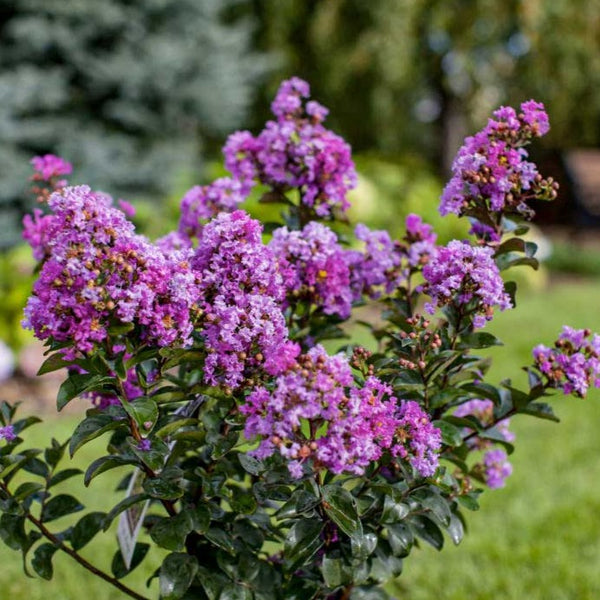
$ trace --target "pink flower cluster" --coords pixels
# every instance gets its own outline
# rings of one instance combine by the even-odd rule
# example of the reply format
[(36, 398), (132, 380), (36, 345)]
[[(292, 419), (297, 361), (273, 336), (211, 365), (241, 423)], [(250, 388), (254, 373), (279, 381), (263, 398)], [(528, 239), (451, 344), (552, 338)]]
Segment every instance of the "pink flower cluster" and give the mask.
[(15, 433), (12, 425), (7, 425), (5, 426), (0, 426), (0, 439), (4, 439), (7, 443), (13, 441), (17, 437)]
[(288, 461), (288, 467), (293, 477), (300, 478), (303, 474), (303, 464), (312, 464), (314, 468), (324, 467), (334, 473), (349, 473), (361, 475), (369, 464), (379, 459), (386, 450), (409, 463), (423, 476), (431, 475), (437, 467), (437, 451), (440, 446), (440, 432), (432, 426), (428, 416), (413, 402), (398, 403), (390, 387), (374, 377), (369, 377), (362, 388), (355, 385), (349, 364), (343, 355), (329, 356), (321, 346), (315, 346), (307, 354), (300, 356), (296, 364), (278, 377), (273, 391), (261, 386), (253, 390), (240, 410), (246, 417), (245, 434), (248, 439), (259, 438), (259, 447), (251, 453), (261, 460), (277, 452)]
[(216, 180), (209, 185), (192, 187), (183, 197), (180, 208), (181, 212), (179, 224), (179, 232), (189, 238), (200, 238), (203, 223), (212, 218), (221, 212), (233, 212), (247, 198), (242, 184), (239, 180), (224, 177)]
[(66, 187), (50, 196), (49, 206), (53, 213), (45, 222), (44, 253), (47, 257), (26, 307), (24, 324), (33, 329), (38, 339), (73, 342), (73, 351), (87, 353), (107, 338), (110, 325), (128, 323), (140, 326), (140, 337), (147, 343), (161, 346), (190, 343), (193, 329), (194, 305), (198, 296), (196, 275), (190, 270), (190, 252), (175, 253), (168, 257), (144, 238), (135, 234), (133, 226), (121, 211), (113, 207), (109, 197), (92, 192), (87, 186)]
[(541, 193), (557, 196), (550, 180), (544, 181), (538, 172), (535, 164), (526, 160), (528, 155), (523, 146), (530, 142), (533, 137), (545, 135), (549, 131), (548, 117), (542, 104), (531, 100), (522, 104), (520, 113), (509, 107), (502, 107), (494, 112), (494, 116), (483, 130), (465, 140), (454, 161), (452, 169), (453, 175), (443, 191), (440, 207), (441, 215), (452, 213), (478, 217), (483, 213), (516, 213), (528, 217), (533, 215), (525, 201)]
[(223, 383), (232, 388), (238, 387), (246, 378), (263, 371), (275, 374), (288, 367), (299, 351), (296, 345), (290, 342), (282, 310), (285, 291), (273, 252), (261, 242), (262, 225), (242, 210), (229, 213), (221, 213), (203, 228), (200, 241), (191, 265), (201, 281), (198, 298), (203, 312), (203, 326), (202, 333), (208, 354), (205, 363), (204, 376), (207, 383), (214, 384)]
[(38, 176), (42, 179), (48, 182), (54, 178), (71, 174), (72, 170), (72, 165), (61, 157), (50, 154), (49, 154), (32, 158), (31, 163)]
[(338, 314), (342, 319), (349, 318), (353, 296), (350, 286), (350, 270), (347, 259), (348, 252), (339, 245), (336, 234), (329, 228), (323, 224), (312, 221), (299, 231), (291, 231), (284, 227), (275, 230), (268, 246), (278, 261), (286, 292), (288, 304), (304, 301), (322, 309), (325, 314)]
[(590, 386), (600, 387), (600, 336), (587, 329), (574, 329), (565, 325), (553, 349), (540, 344), (532, 350), (536, 366), (542, 374), (546, 376), (548, 383), (551, 387), (560, 387), (565, 394), (574, 394), (584, 398)]
[(335, 207), (344, 212), (349, 206), (347, 194), (356, 184), (357, 179), (349, 145), (340, 137), (324, 127), (322, 123), (329, 111), (315, 101), (304, 102), (310, 95), (310, 85), (296, 76), (282, 83), (271, 107), (276, 119), (267, 122), (264, 130), (255, 137), (248, 131), (237, 132), (230, 136), (224, 148), (225, 165), (234, 176), (242, 181), (248, 190), (256, 180), (280, 192), (295, 188), (300, 189), (302, 205), (313, 208), (318, 217), (329, 217)]
[(432, 298), (432, 302), (426, 303), (425, 308), (432, 315), (437, 307), (453, 304), (465, 313), (473, 315), (473, 327), (482, 327), (492, 318), (494, 307), (504, 310), (513, 307), (509, 295), (505, 292), (503, 281), (493, 258), (493, 250), (488, 247), (475, 247), (466, 242), (454, 240), (444, 247), (439, 247), (422, 270), (425, 282), (422, 290)]

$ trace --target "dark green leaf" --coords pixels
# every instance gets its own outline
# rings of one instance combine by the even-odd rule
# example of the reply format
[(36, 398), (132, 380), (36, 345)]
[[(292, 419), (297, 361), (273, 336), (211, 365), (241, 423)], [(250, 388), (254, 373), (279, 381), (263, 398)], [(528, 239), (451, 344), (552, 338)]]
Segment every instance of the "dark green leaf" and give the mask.
[(113, 430), (122, 427), (127, 427), (123, 420), (119, 421), (106, 414), (98, 414), (87, 417), (77, 425), (69, 443), (69, 450), (71, 458), (79, 448), (88, 442), (98, 437), (107, 431)]
[(188, 509), (188, 511), (191, 517), (193, 525), (193, 529), (198, 533), (203, 533), (207, 530), (210, 523), (211, 515), (209, 507), (205, 504), (198, 504), (196, 507)]
[(60, 387), (57, 397), (57, 409), (60, 411), (73, 399), (87, 391), (102, 390), (115, 383), (112, 377), (100, 375), (73, 373), (64, 381)]
[(49, 522), (67, 515), (83, 510), (84, 506), (73, 496), (66, 494), (61, 494), (51, 498), (45, 505), (42, 512), (41, 519), (44, 522)]
[(115, 468), (126, 465), (136, 465), (136, 460), (117, 455), (109, 455), (97, 459), (90, 464), (84, 476), (84, 483), (86, 488), (94, 478), (102, 473)]
[(103, 512), (93, 512), (87, 514), (80, 519), (73, 528), (70, 539), (73, 550), (78, 550), (84, 547), (99, 531), (103, 529), (107, 514)]
[(155, 424), (159, 414), (158, 409), (158, 405), (154, 399), (147, 397), (140, 397), (131, 402), (125, 403), (122, 406), (129, 415), (137, 424), (141, 432), (145, 435), (151, 431)]
[(451, 516), (450, 521), (446, 529), (452, 540), (455, 545), (458, 545), (462, 540), (464, 536), (464, 529), (463, 524), (461, 520), (454, 512)]
[(387, 526), (388, 537), (388, 541), (394, 555), (401, 558), (408, 556), (412, 547), (414, 540), (413, 534), (409, 526), (404, 523), (398, 523)]
[(258, 475), (265, 470), (264, 464), (259, 460), (248, 455), (240, 452), (238, 455), (238, 459), (244, 470), (252, 475)]
[(148, 494), (145, 493), (135, 494), (136, 495), (129, 496), (120, 501), (107, 515), (104, 521), (103, 528), (105, 532), (110, 526), (115, 517), (125, 510), (134, 505), (140, 502), (148, 500), (149, 498)]
[(253, 596), (252, 592), (248, 587), (240, 585), (237, 583), (229, 583), (224, 587), (219, 596), (219, 600), (252, 600)]
[(146, 479), (143, 484), (144, 490), (152, 497), (164, 500), (174, 500), (181, 497), (184, 493), (179, 481), (161, 477)]
[(386, 495), (384, 501), (384, 505), (381, 518), (381, 523), (396, 523), (404, 519), (409, 514), (409, 507), (404, 503), (395, 501), (391, 495)]
[(435, 549), (440, 550), (443, 548), (444, 542), (443, 534), (437, 525), (430, 519), (424, 516), (416, 516), (411, 519), (411, 524), (416, 535), (434, 547)]
[(241, 489), (236, 487), (232, 489), (232, 495), (230, 499), (230, 503), (232, 510), (240, 514), (251, 514), (255, 512), (257, 508), (257, 502), (255, 498), (249, 490)]
[(292, 517), (298, 516), (306, 512), (310, 511), (318, 505), (320, 501), (318, 497), (306, 490), (300, 489), (296, 489), (293, 493), (289, 500), (285, 503), (282, 506), (275, 514), (276, 517), (281, 520)]
[(453, 447), (462, 445), (462, 433), (460, 429), (454, 425), (445, 420), (437, 420), (432, 423), (436, 427), (441, 431), (442, 437), (442, 442), (447, 445)]
[(236, 554), (236, 549), (232, 538), (227, 532), (220, 528), (212, 527), (206, 531), (205, 536), (210, 542), (219, 548), (230, 554)]
[(40, 483), (30, 482), (25, 482), (18, 487), (13, 494), (14, 498), (17, 500), (22, 501), (41, 490), (44, 489), (44, 485)]
[(41, 577), (47, 580), (51, 580), (53, 576), (53, 569), (52, 560), (53, 556), (58, 549), (59, 548), (50, 543), (44, 543), (36, 548), (31, 564), (36, 573)]
[(371, 566), (370, 577), (380, 583), (385, 583), (401, 574), (403, 565), (402, 559), (396, 557), (387, 551), (386, 545), (383, 541), (375, 551), (375, 554), (371, 561)]
[(325, 556), (322, 561), (321, 570), (326, 585), (331, 588), (336, 588), (344, 584), (352, 581), (352, 568), (340, 558), (332, 558)]
[(80, 469), (70, 468), (59, 471), (54, 475), (53, 475), (48, 484), (48, 489), (68, 479), (83, 473)]
[(377, 536), (373, 533), (369, 532), (367, 533), (359, 532), (350, 537), (352, 557), (356, 560), (363, 561), (367, 559), (374, 551), (378, 543)]
[(27, 547), (28, 540), (25, 531), (25, 517), (4, 513), (0, 516), (0, 536), (7, 546), (14, 550), (20, 550)]
[(349, 600), (390, 600), (390, 596), (385, 592), (385, 590), (378, 586), (357, 586), (352, 589)]
[(47, 358), (42, 364), (37, 372), (37, 376), (38, 376), (58, 370), (64, 368), (73, 364), (73, 361), (65, 361), (62, 353), (54, 353)]
[(150, 531), (151, 538), (161, 547), (174, 551), (178, 551), (183, 549), (187, 535), (193, 530), (193, 523), (190, 514), (186, 511), (182, 511), (173, 517), (165, 517), (155, 522)]
[(189, 555), (181, 553), (172, 553), (165, 558), (160, 569), (159, 580), (161, 600), (177, 600), (182, 597), (190, 586), (198, 570), (198, 564), (195, 558)]
[(288, 570), (293, 571), (307, 563), (322, 546), (324, 542), (321, 538), (321, 533), (324, 526), (322, 522), (318, 519), (303, 519), (296, 522), (288, 532), (284, 544), (284, 556), (288, 564)]
[(530, 402), (524, 408), (519, 409), (519, 413), (524, 414), (530, 415), (539, 418), (549, 420), (556, 422), (560, 422), (560, 419), (555, 415), (551, 406), (546, 403), (536, 402)]
[(467, 335), (461, 336), (461, 342), (459, 346), (461, 348), (481, 349), (490, 347), (504, 345), (501, 341), (492, 334), (485, 332), (474, 332)]
[(150, 544), (137, 542), (135, 547), (129, 568), (126, 567), (120, 548), (115, 554), (111, 566), (111, 570), (115, 578), (120, 579), (132, 572), (143, 560), (150, 549)]
[(350, 536), (362, 531), (362, 526), (358, 514), (356, 503), (354, 498), (350, 492), (344, 488), (336, 485), (327, 485), (322, 488), (323, 506), (327, 514), (340, 528), (345, 533)]

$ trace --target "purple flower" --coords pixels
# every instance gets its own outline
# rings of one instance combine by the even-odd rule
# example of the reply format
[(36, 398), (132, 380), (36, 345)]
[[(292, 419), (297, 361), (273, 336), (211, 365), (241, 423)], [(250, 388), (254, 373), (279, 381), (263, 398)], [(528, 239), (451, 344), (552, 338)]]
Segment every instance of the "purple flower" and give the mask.
[(287, 460), (290, 473), (295, 479), (303, 476), (303, 464), (312, 464), (313, 468), (325, 468), (334, 473), (350, 473), (361, 475), (370, 463), (379, 459), (384, 449), (391, 446), (398, 422), (395, 416), (396, 401), (389, 386), (371, 376), (361, 389), (355, 385), (349, 364), (343, 355), (328, 356), (321, 346), (317, 346), (299, 358), (297, 364), (277, 378), (272, 392), (264, 387), (255, 388), (239, 411), (246, 416), (244, 433), (248, 439), (258, 438), (259, 446), (250, 453), (258, 458), (265, 458), (277, 452)]
[(4, 439), (7, 442), (11, 442), (17, 437), (15, 433), (12, 425), (7, 425), (5, 426), (0, 426), (0, 439)]
[(181, 213), (179, 225), (179, 232), (189, 238), (200, 238), (203, 222), (214, 217), (221, 212), (233, 212), (245, 200), (247, 193), (241, 181), (225, 177), (216, 180), (208, 186), (194, 186), (184, 196), (181, 203)]
[(336, 314), (345, 319), (349, 317), (353, 296), (350, 285), (350, 272), (346, 258), (346, 251), (339, 245), (336, 234), (326, 226), (313, 221), (308, 224), (300, 231), (290, 231), (285, 227), (275, 230), (268, 246), (278, 260), (286, 290), (287, 304), (296, 303), (303, 300), (322, 309), (325, 314)]
[(349, 145), (340, 137), (325, 128), (322, 123), (327, 114), (327, 109), (312, 100), (304, 105), (304, 100), (309, 97), (310, 90), (308, 84), (299, 78), (295, 77), (282, 83), (271, 108), (277, 120), (268, 121), (263, 131), (256, 138), (246, 131), (233, 133), (223, 148), (226, 168), (248, 189), (254, 179), (276, 190), (284, 191), (294, 188), (300, 189), (302, 204), (312, 208), (318, 217), (329, 217), (335, 207), (344, 212), (350, 206), (346, 197), (349, 190), (355, 187), (357, 179)]
[(465, 140), (454, 161), (452, 169), (453, 174), (442, 194), (440, 209), (442, 215), (452, 213), (477, 217), (482, 213), (490, 215), (494, 213), (514, 213), (530, 218), (534, 214), (525, 202), (530, 198), (538, 196), (556, 197), (556, 192), (550, 180), (544, 181), (538, 173), (535, 165), (525, 159), (529, 156), (523, 146), (529, 143), (533, 137), (544, 135), (549, 130), (548, 119), (542, 104), (532, 100), (522, 104), (519, 115), (511, 107), (500, 107), (483, 130)]
[(396, 413), (398, 422), (391, 451), (392, 455), (404, 459), (423, 477), (433, 476), (437, 468), (439, 460), (439, 450), (441, 446), (441, 431), (433, 425), (429, 417), (415, 401), (403, 401)]
[(495, 449), (485, 453), (483, 461), (485, 482), (491, 489), (495, 489), (504, 487), (506, 478), (512, 474), (512, 465), (508, 461), (506, 452), (501, 449)]
[(72, 171), (72, 165), (62, 158), (51, 154), (47, 154), (42, 156), (37, 156), (31, 159), (31, 163), (34, 169), (41, 178), (46, 181), (49, 181), (53, 178), (65, 175), (69, 175)]
[(584, 398), (590, 385), (600, 388), (600, 336), (594, 334), (588, 329), (577, 330), (565, 325), (553, 349), (542, 345), (536, 346), (533, 350), (536, 368), (545, 376), (550, 387), (561, 388), (565, 394), (573, 394)]
[(473, 327), (484, 327), (486, 320), (492, 319), (494, 307), (504, 310), (512, 307), (510, 297), (504, 290), (504, 284), (493, 258), (493, 249), (486, 247), (473, 247), (469, 243), (453, 240), (445, 247), (440, 247), (423, 269), (423, 275), (426, 282), (422, 290), (432, 298), (432, 302), (426, 304), (425, 308), (430, 314), (434, 314), (436, 308), (452, 304), (473, 315)]

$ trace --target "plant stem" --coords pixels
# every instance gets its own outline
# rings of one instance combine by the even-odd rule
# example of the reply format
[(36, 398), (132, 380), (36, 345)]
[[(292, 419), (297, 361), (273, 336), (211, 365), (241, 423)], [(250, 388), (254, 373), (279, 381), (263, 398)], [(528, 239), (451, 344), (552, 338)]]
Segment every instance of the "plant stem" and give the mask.
[(25, 517), (38, 528), (38, 530), (55, 546), (70, 556), (83, 567), (98, 577), (99, 577), (129, 596), (138, 600), (150, 600), (139, 594), (126, 586), (113, 577), (102, 571), (90, 563), (78, 553), (67, 546), (46, 528), (43, 523), (28, 512)]

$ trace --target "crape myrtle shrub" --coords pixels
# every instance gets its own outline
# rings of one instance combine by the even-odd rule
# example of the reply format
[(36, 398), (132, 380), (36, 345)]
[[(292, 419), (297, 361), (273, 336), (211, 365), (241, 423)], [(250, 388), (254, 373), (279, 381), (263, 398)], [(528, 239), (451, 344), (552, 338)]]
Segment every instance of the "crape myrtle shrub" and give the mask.
[[(512, 470), (507, 458), (514, 448), (509, 419), (518, 414), (557, 420), (544, 398), (555, 390), (581, 397), (599, 381), (600, 336), (565, 326), (554, 345), (535, 347), (529, 367), (529, 389), (517, 390), (507, 378), (498, 387), (485, 381), (489, 364), (476, 351), (501, 343), (484, 329), (497, 311), (515, 308), (515, 286), (500, 276), (512, 265), (536, 265), (534, 244), (521, 239), (532, 213), (527, 200), (555, 198), (556, 185), (527, 160), (526, 144), (549, 130), (544, 106), (533, 101), (496, 111), (483, 130), (464, 142), (441, 200), (441, 212), (463, 215), (471, 221), (471, 238), (437, 246), (435, 232), (417, 215), (409, 215), (402, 240), (359, 224), (352, 234), (344, 215), (356, 176), (347, 143), (324, 126), (327, 110), (309, 97), (308, 83), (294, 77), (282, 84), (272, 105), (273, 118), (257, 136), (245, 131), (232, 134), (223, 148), (230, 176), (188, 191), (182, 201), (179, 229), (154, 242), (136, 233), (129, 219), (133, 207), (84, 186), (68, 186), (69, 163), (50, 155), (33, 159), (39, 208), (25, 220), (25, 234), (39, 263), (39, 274), (25, 311), (25, 323), (49, 349), (40, 373), (66, 367), (69, 373), (58, 393), (58, 410), (77, 398), (92, 405), (69, 439), (42, 450), (22, 449), (23, 431), (38, 419), (17, 417), (14, 407), (4, 404), (1, 411), (0, 534), (7, 545), (23, 553), (25, 566), (50, 579), (54, 552), (63, 551), (132, 598), (145, 598), (119, 580), (144, 559), (150, 543), (138, 542), (130, 565), (117, 549), (110, 573), (96, 569), (79, 552), (123, 511), (151, 503), (143, 524), (151, 541), (167, 553), (157, 573), (162, 599), (386, 599), (382, 584), (399, 575), (413, 548), (424, 542), (441, 549), (447, 537), (458, 544), (464, 535), (464, 510), (476, 510), (483, 489), (501, 487)], [(78, 499), (53, 487), (71, 477), (82, 477), (87, 486), (105, 471), (124, 466), (124, 488), (134, 469), (144, 481), (137, 492), (103, 512), (86, 513)], [(331, 355), (321, 343), (342, 338), (354, 307), (365, 304), (376, 326), (365, 322), (373, 337), (375, 351), (347, 344)], [(238, 207), (257, 185), (264, 203), (281, 203), (283, 222), (262, 224)], [(62, 465), (62, 457), (101, 435), (108, 440), (107, 451), (82, 472)], [(57, 530), (52, 521), (71, 514), (72, 526)]]
[(115, 194), (143, 198), (162, 196), (172, 191), (175, 179), (197, 167), (206, 142), (221, 137), (245, 121), (254, 90), (274, 62), (265, 54), (250, 50), (254, 21), (249, 18), (229, 14), (248, 2), (241, 0), (106, 0), (100, 3), (85, 0), (4, 0), (0, 5), (0, 126), (3, 142), (0, 148), (0, 215), (5, 226), (0, 237), (0, 247), (17, 243), (29, 157), (53, 151), (75, 158), (78, 180)]

